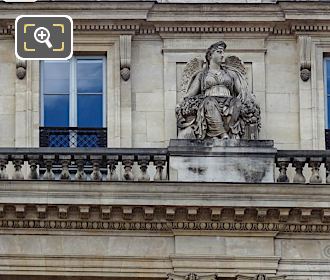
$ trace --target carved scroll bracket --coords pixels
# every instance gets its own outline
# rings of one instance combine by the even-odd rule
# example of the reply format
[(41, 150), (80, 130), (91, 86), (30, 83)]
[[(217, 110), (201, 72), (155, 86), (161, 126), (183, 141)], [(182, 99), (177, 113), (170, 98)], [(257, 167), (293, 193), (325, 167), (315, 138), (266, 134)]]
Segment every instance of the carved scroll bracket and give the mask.
[(309, 80), (311, 76), (311, 49), (312, 41), (310, 36), (300, 36), (298, 37), (298, 41), (300, 52), (300, 76), (303, 82), (304, 80), (305, 82)]
[(21, 80), (25, 78), (26, 74), (27, 62), (26, 60), (21, 60), (17, 59), (16, 62), (16, 74), (17, 78)]
[(130, 77), (131, 59), (131, 43), (132, 35), (120, 35), (120, 72), (121, 76), (124, 81), (128, 81)]

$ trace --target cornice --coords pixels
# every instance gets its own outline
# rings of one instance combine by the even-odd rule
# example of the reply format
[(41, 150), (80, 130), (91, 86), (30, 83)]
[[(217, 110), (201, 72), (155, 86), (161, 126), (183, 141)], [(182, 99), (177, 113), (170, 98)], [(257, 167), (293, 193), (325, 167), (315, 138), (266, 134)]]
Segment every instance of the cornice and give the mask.
[[(208, 23), (202, 23), (198, 22), (194, 23), (186, 23), (182, 22), (170, 23), (168, 22), (151, 24), (144, 21), (128, 20), (111, 21), (85, 20), (81, 22), (77, 19), (74, 23), (74, 31), (79, 33), (83, 32), (97, 34), (103, 34), (104, 32), (108, 32), (137, 35), (150, 35), (159, 34), (164, 38), (165, 34), (183, 36), (192, 36), (195, 34), (201, 35), (214, 34), (235, 34), (240, 35), (245, 34), (262, 35), (266, 36), (273, 35), (283, 35), (281, 36), (293, 35), (302, 33), (311, 34), (316, 34), (329, 33), (330, 29), (330, 22), (309, 23), (304, 21), (297, 21), (281, 23), (272, 23), (262, 22), (245, 24), (241, 23)], [(14, 34), (14, 24), (12, 19), (8, 25), (8, 21), (2, 21), (2, 27), (0, 27), (0, 36), (9, 35)]]
[(214, 207), (231, 207), (304, 208), (330, 208), (330, 189), (328, 185), (308, 185), (271, 183), (267, 184), (212, 183), (190, 182), (109, 182), (105, 181), (101, 182), (84, 182), (74, 181), (70, 182), (62, 181), (47, 181), (43, 180), (35, 181), (31, 180), (21, 181), (12, 181), (0, 181), (0, 203), (8, 203), (25, 204), (29, 203), (52, 204), (122, 205), (181, 206), (201, 207), (205, 206)]
[(283, 22), (289, 20), (313, 20), (317, 22), (321, 20), (330, 20), (330, 4), (324, 2), (320, 3), (314, 2), (281, 2), (274, 4), (248, 3), (250, 4), (220, 3), (157, 3), (154, 1), (119, 1), (63, 1), (59, 4), (54, 1), (38, 1), (35, 3), (9, 3), (0, 2), (0, 11), (1, 19), (13, 20), (18, 16), (22, 14), (66, 14), (71, 16), (75, 20), (144, 20), (147, 22), (198, 22), (221, 23), (226, 22), (230, 23), (237, 22), (266, 22), (270, 23), (279, 22)]
[(86, 20), (102, 19), (107, 20), (136, 20), (147, 19), (149, 10), (151, 9), (154, 4), (153, 2), (133, 2), (135, 1), (127, 2), (101, 2), (97, 1), (93, 2), (63, 2), (59, 3), (51, 2), (38, 2), (32, 3), (9, 3), (0, 2), (0, 19), (13, 20), (18, 16), (26, 14), (45, 15), (51, 14), (54, 15), (58, 14), (59, 15), (65, 14), (71, 16), (75, 20), (85, 19)]
[(172, 233), (178, 231), (199, 232), (250, 232), (277, 233), (330, 234), (330, 214), (328, 210), (312, 209), (254, 208), (188, 207), (139, 206), (81, 205), (2, 204), (1, 204), (0, 209), (0, 230), (25, 229), (33, 230), (40, 229), (50, 230), (107, 231), (140, 231)]

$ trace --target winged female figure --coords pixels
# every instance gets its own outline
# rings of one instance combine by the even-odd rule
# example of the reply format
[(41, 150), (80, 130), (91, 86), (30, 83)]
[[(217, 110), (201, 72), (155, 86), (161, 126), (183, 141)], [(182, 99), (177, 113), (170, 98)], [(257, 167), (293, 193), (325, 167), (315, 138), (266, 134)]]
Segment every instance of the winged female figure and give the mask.
[[(176, 107), (177, 124), (179, 132), (179, 138), (198, 139), (212, 138), (227, 139), (257, 139), (260, 126), (260, 109), (256, 102), (253, 94), (249, 92), (245, 68), (241, 61), (238, 57), (234, 56), (227, 57), (224, 62), (224, 50), (227, 48), (225, 42), (219, 41), (208, 48), (205, 55), (206, 63), (204, 67), (195, 58), (186, 65), (183, 76), (183, 81), (188, 81), (182, 85), (183, 93), (183, 99)], [(187, 75), (192, 76), (187, 80)]]

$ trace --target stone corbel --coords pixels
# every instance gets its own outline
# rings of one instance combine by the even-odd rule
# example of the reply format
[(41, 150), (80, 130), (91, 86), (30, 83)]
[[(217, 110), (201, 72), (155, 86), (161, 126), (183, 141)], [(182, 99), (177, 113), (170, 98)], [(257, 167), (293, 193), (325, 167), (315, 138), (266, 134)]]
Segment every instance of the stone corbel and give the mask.
[(299, 36), (298, 41), (300, 52), (300, 76), (303, 82), (304, 80), (305, 82), (309, 80), (311, 76), (311, 49), (312, 41), (310, 36)]
[(21, 60), (17, 59), (16, 62), (16, 74), (17, 78), (21, 80), (25, 78), (26, 74), (27, 62), (26, 60)]
[(124, 81), (128, 81), (130, 78), (131, 58), (131, 40), (132, 36), (130, 35), (120, 35), (120, 72), (121, 76)]
[(268, 276), (265, 274), (257, 274), (256, 276), (252, 276), (238, 275), (236, 276), (236, 280), (285, 280), (286, 276)]

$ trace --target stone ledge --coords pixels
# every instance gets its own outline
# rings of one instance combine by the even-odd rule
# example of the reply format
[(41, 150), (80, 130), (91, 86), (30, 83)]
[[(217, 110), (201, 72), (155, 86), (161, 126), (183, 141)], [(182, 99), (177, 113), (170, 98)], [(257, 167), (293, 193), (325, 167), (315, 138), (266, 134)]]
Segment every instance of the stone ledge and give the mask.
[(324, 185), (266, 183), (259, 184), (227, 183), (169, 182), (76, 182), (54, 181), (19, 181), (11, 180), (9, 181), (0, 181), (0, 204), (30, 204), (81, 205), (125, 205), (132, 206), (136, 205), (149, 206), (188, 206), (211, 207), (251, 207), (284, 208), (330, 208), (330, 186)]
[(183, 255), (172, 255), (162, 258), (157, 257), (153, 258), (143, 256), (139, 257), (127, 256), (110, 257), (98, 256), (64, 256), (40, 255), (36, 254), (32, 255), (0, 255), (0, 265), (1, 275), (9, 275), (13, 274), (18, 275), (22, 274), (27, 275), (47, 275), (88, 276), (137, 277), (152, 277), (165, 279), (168, 273), (174, 273), (184, 274), (191, 272), (193, 264), (195, 273), (210, 273), (210, 271), (217, 273), (219, 277), (232, 277), (236, 276), (237, 272), (253, 274), (261, 272), (264, 273), (275, 274), (277, 270), (280, 257), (267, 256), (253, 257), (246, 257), (214, 255), (215, 256), (196, 255), (192, 257)]

